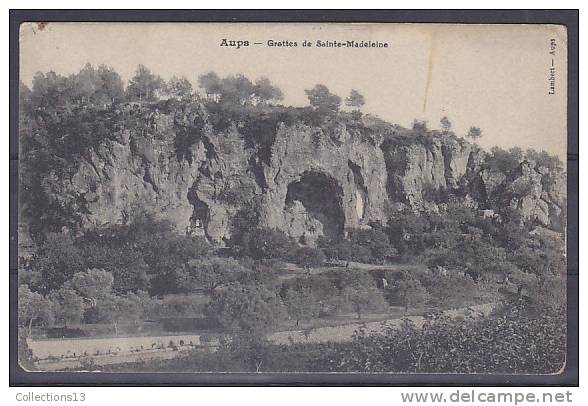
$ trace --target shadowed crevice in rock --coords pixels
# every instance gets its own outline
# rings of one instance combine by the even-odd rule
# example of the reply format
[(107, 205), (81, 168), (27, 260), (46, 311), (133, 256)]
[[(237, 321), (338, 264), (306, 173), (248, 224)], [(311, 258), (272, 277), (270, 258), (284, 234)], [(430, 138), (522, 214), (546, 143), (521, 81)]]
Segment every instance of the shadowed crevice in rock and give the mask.
[(310, 171), (302, 174), (300, 180), (289, 183), (285, 203), (287, 207), (299, 202), (303, 205), (309, 217), (318, 220), (322, 225), (325, 236), (335, 238), (342, 236), (345, 222), (345, 217), (342, 205), (343, 191), (341, 187), (335, 179), (323, 173)]
[(384, 155), (384, 159), (386, 170), (388, 176), (386, 182), (386, 193), (391, 201), (405, 202), (407, 201), (406, 196), (402, 194), (402, 189), (399, 183), (396, 175), (406, 173), (407, 162), (406, 155), (401, 152), (397, 154), (397, 146), (391, 141), (384, 141), (380, 147)]
[(255, 181), (259, 187), (263, 190), (267, 189), (268, 186), (263, 169), (262, 163), (257, 160), (255, 156), (252, 156), (248, 159), (248, 163), (254, 176)]
[(199, 199), (196, 191), (192, 188), (188, 193), (188, 199), (193, 207), (193, 212), (190, 221), (189, 229), (187, 230), (187, 234), (199, 236), (204, 236), (209, 238), (206, 232), (208, 225), (210, 215), (210, 211), (209, 207), (206, 203)]
[(368, 196), (368, 192), (364, 180), (363, 176), (361, 173), (361, 167), (350, 160), (348, 160), (348, 166), (351, 170), (353, 175), (353, 180), (355, 187), (355, 206), (357, 215), (360, 220), (365, 217), (365, 207), (367, 202)]

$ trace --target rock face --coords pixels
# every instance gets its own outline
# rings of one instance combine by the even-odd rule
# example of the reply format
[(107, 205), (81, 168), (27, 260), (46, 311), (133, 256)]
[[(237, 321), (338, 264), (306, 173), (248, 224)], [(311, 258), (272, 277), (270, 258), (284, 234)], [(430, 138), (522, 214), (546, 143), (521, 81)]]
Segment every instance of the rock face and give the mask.
[(427, 193), (442, 190), (453, 190), (459, 187), (461, 182), (471, 178), (478, 173), (484, 156), (482, 151), (477, 147), (462, 140), (450, 137), (428, 138), (425, 143), (412, 143), (408, 145), (397, 145), (393, 141), (384, 146), (386, 163), (389, 175), (387, 189), (390, 196), (398, 201), (406, 203), (411, 207), (421, 208), (425, 203)]
[(500, 188), (507, 190), (503, 195), (509, 197), (503, 204), (508, 204), (510, 208), (518, 210), (524, 219), (536, 221), (538, 224), (560, 230), (565, 226), (566, 190), (566, 180), (563, 172), (555, 171), (531, 161), (524, 160), (510, 178), (495, 176), (484, 182), (489, 199)]
[(332, 236), (343, 233), (344, 228), (355, 228), (383, 218), (382, 212), (387, 198), (386, 187), (387, 173), (383, 153), (378, 147), (367, 142), (363, 142), (350, 135), (346, 135), (347, 142), (340, 142), (319, 130), (306, 126), (282, 127), (277, 132), (270, 164), (263, 167), (264, 178), (267, 184), (262, 201), (262, 224), (271, 228), (288, 229), (284, 210), (292, 198), (298, 201), (307, 209), (310, 216), (322, 222), (325, 234)]
[(194, 113), (174, 112), (152, 116), (149, 130), (121, 122), (121, 130), (96, 148), (90, 149), (69, 177), (48, 176), (44, 184), (50, 199), (78, 211), (82, 230), (130, 221), (140, 208), (170, 221), (179, 232), (205, 236), (210, 240), (221, 244), (231, 237), (234, 219), (245, 210), (254, 210), (261, 226), (280, 229), (303, 242), (312, 243), (321, 235), (335, 237), (343, 235), (346, 229), (367, 227), (374, 222), (385, 223), (384, 209), (395, 202), (415, 210), (431, 210), (430, 195), (443, 191), (463, 190), (477, 197), (480, 206), (487, 206), (495, 195), (507, 191), (511, 197), (508, 204), (522, 213), (525, 218), (534, 219), (546, 226), (560, 225), (565, 203), (565, 179), (561, 173), (554, 173), (531, 162), (523, 162), (512, 177), (483, 166), (485, 153), (474, 145), (452, 136), (433, 134), (426, 138), (400, 139), (338, 124), (328, 130), (298, 123), (278, 125), (271, 135), (275, 138), (263, 155), (258, 147), (247, 145), (237, 122), (222, 131), (214, 131), (209, 123), (206, 111), (202, 108)]

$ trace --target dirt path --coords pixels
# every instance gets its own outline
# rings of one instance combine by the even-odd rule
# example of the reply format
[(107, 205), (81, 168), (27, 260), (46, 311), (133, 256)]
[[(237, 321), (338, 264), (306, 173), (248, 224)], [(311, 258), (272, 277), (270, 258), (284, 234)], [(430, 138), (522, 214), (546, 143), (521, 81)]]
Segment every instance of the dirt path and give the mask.
[(190, 347), (201, 345), (200, 339), (200, 335), (196, 334), (188, 335), (170, 335), (148, 336), (113, 337), (80, 338), (76, 339), (51, 339), (35, 340), (27, 339), (27, 343), (34, 356), (41, 360), (52, 359), (77, 359), (81, 356), (92, 356), (90, 357), (102, 356), (107, 357), (135, 353), (151, 353), (158, 350), (176, 347), (180, 348), (186, 346)]
[[(67, 368), (80, 368), (82, 358), (78, 354), (87, 353), (96, 366), (140, 361), (152, 359), (169, 359), (185, 353), (194, 347), (190, 345), (182, 346), (174, 350), (164, 345), (171, 340), (178, 344), (180, 339), (186, 343), (200, 344), (198, 335), (189, 335), (179, 336), (168, 336), (136, 337), (90, 339), (50, 340), (28, 341), (34, 355), (40, 358), (45, 358), (37, 362), (37, 366), (40, 370), (49, 371), (61, 370)], [(386, 327), (399, 328), (405, 319), (411, 320), (416, 326), (421, 326), (424, 321), (424, 316), (408, 316), (406, 317), (370, 322), (356, 322), (330, 327), (322, 327), (313, 329), (275, 332), (268, 337), (269, 341), (278, 344), (307, 343), (347, 342), (352, 340), (354, 332), (362, 327), (368, 332), (380, 332)], [(477, 317), (488, 315), (495, 307), (494, 303), (485, 304), (445, 311), (449, 317), (454, 318), (465, 316), (472, 310)], [(214, 351), (215, 344), (211, 342), (207, 344), (208, 351)], [(121, 352), (115, 353), (109, 352), (113, 348)], [(68, 355), (55, 359), (64, 352)], [(73, 351), (77, 351), (76, 357), (72, 356)]]
[[(381, 332), (384, 328), (389, 327), (398, 328), (402, 325), (404, 318), (397, 318), (383, 321), (363, 323), (359, 322), (331, 327), (324, 327), (313, 329), (277, 332), (272, 334), (268, 337), (270, 341), (276, 344), (305, 343), (346, 342), (351, 340), (355, 331), (362, 327), (368, 332)], [(450, 317), (455, 318), (467, 315), (472, 310), (476, 316), (487, 316), (495, 307), (495, 303), (488, 303), (464, 308), (448, 310), (443, 312)], [(417, 326), (421, 326), (424, 321), (424, 316), (409, 316), (405, 318), (411, 320)]]
[(377, 270), (390, 271), (397, 271), (404, 270), (408, 271), (415, 270), (425, 270), (427, 266), (415, 264), (388, 264), (382, 265), (362, 263), (350, 261), (338, 261), (327, 265), (307, 270), (292, 263), (287, 263), (279, 277), (282, 280), (295, 278), (306, 274), (311, 275), (316, 275), (329, 272), (338, 271), (373, 271)]

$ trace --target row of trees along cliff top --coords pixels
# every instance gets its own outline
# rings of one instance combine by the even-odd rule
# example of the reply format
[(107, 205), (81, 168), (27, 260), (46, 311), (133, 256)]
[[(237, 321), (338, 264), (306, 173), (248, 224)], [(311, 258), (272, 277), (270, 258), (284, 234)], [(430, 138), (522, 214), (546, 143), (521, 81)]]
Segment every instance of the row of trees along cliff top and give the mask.
[[(120, 75), (112, 68), (102, 64), (96, 68), (88, 63), (76, 74), (63, 76), (51, 71), (47, 73), (38, 72), (33, 79), (31, 90), (21, 82), (20, 91), (21, 100), (28, 101), (33, 106), (40, 109), (58, 106), (89, 105), (107, 105), (123, 102), (144, 102), (157, 101), (163, 98), (173, 98), (180, 99), (187, 98), (195, 94), (192, 84), (185, 76), (174, 76), (166, 81), (143, 65), (139, 65), (126, 87)], [(210, 72), (198, 77), (198, 84), (203, 90), (208, 100), (230, 104), (255, 105), (262, 103), (275, 103), (284, 99), (283, 91), (277, 87), (267, 77), (261, 77), (254, 82), (240, 74), (220, 78), (216, 73)], [(320, 84), (306, 91), (311, 105), (317, 108), (335, 112), (340, 108), (341, 98), (331, 93), (326, 86)], [(359, 109), (365, 104), (365, 98), (356, 90), (352, 90), (346, 101), (347, 106)]]
[[(121, 102), (153, 102), (163, 98), (186, 99), (197, 93), (193, 89), (191, 82), (184, 76), (174, 76), (166, 81), (143, 65), (138, 65), (134, 75), (125, 87), (120, 75), (112, 68), (102, 64), (96, 68), (88, 63), (78, 73), (65, 77), (52, 71), (45, 74), (39, 72), (33, 77), (32, 90), (21, 83), (20, 90), (24, 106), (43, 110), (58, 107), (67, 107), (90, 105), (106, 107)], [(210, 72), (198, 77), (198, 85), (204, 92), (207, 100), (228, 105), (252, 105), (277, 103), (285, 98), (283, 92), (266, 77), (261, 77), (254, 82), (240, 74), (220, 78), (216, 73)], [(331, 93), (327, 86), (318, 83), (313, 88), (305, 90), (310, 105), (320, 113), (326, 115), (336, 114), (341, 107), (342, 99), (338, 95)], [(357, 114), (366, 103), (365, 98), (359, 91), (352, 89), (344, 104)], [(480, 138), (482, 134), (479, 128), (472, 126), (466, 136), (474, 140)], [(440, 122), (443, 132), (448, 133), (451, 129), (451, 124), (447, 117), (443, 117)], [(414, 131), (427, 130), (426, 122), (414, 120), (413, 127)]]

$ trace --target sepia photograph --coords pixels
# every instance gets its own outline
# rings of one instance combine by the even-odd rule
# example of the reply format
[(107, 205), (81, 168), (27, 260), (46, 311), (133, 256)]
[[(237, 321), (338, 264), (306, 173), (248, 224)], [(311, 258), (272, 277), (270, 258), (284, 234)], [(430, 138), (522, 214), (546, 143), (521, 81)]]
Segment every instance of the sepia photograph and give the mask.
[(24, 22), (19, 26), (18, 143), (18, 365), (28, 372), (169, 373), (274, 373), (560, 375), (568, 363), (567, 272), (568, 34), (565, 25), (533, 24), (333, 23)]

